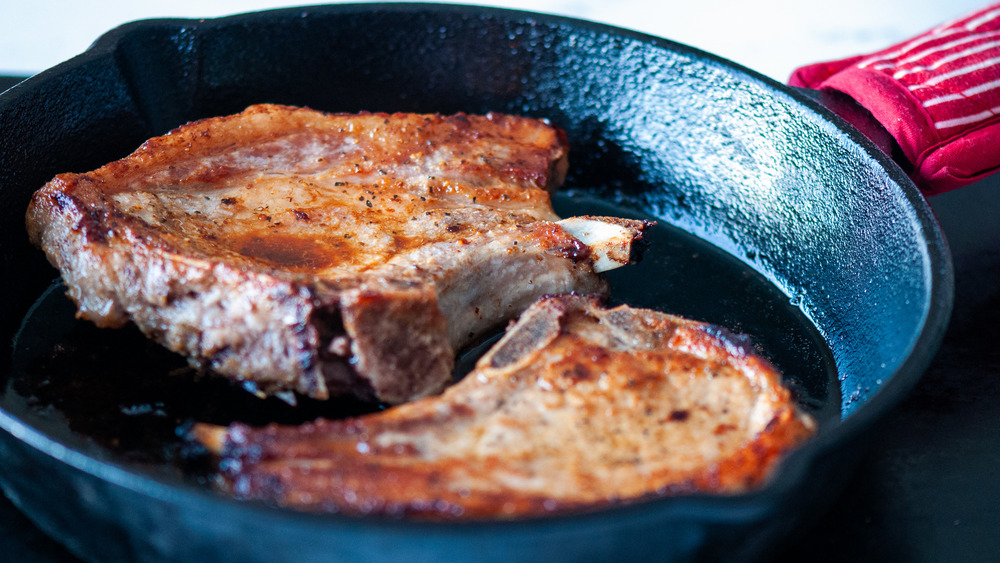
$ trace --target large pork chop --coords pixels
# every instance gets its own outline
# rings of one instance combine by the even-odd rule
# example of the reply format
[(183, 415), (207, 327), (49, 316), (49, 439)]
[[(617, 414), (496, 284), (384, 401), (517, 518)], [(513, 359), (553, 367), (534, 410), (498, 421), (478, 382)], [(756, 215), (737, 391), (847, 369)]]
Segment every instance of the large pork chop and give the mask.
[(629, 260), (633, 243), (648, 225), (640, 221), (576, 219), (562, 223), (552, 210), (548, 193), (565, 178), (568, 150), (563, 132), (540, 120), (504, 115), (328, 114), (302, 108), (257, 104), (239, 114), (193, 122), (147, 142), (129, 156), (88, 173), (59, 175), (35, 193), (26, 215), (30, 238), (59, 270), (81, 317), (110, 328), (133, 322), (148, 336), (188, 358), (194, 365), (237, 379), (258, 393), (298, 393), (317, 398), (344, 393), (395, 403), (438, 392), (449, 382), (456, 349), (524, 310), (539, 295), (572, 291), (601, 293), (607, 290), (597, 271)]
[(299, 426), (196, 426), (195, 436), (219, 456), (228, 488), (236, 496), (305, 510), (444, 518), (510, 518), (587, 508), (657, 496), (696, 492), (743, 493), (765, 482), (782, 456), (813, 433), (816, 423), (798, 409), (775, 367), (754, 353), (746, 341), (721, 328), (646, 309), (601, 307), (595, 298), (573, 295), (546, 297), (530, 307), (464, 379), (440, 394), (371, 414), (337, 421), (322, 420)]

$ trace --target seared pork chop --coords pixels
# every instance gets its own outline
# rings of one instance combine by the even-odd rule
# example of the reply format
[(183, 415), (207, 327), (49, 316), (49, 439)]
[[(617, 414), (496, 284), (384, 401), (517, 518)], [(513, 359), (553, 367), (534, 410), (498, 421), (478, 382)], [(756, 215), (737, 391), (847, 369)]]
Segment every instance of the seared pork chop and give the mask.
[[(193, 122), (147, 142), (129, 156), (86, 174), (61, 174), (35, 193), (27, 213), (28, 234), (61, 273), (81, 317), (110, 328), (133, 321), (144, 333), (197, 365), (239, 380), (260, 393), (295, 391), (316, 398), (345, 393), (396, 403), (439, 392), (449, 381), (456, 349), (515, 315), (544, 293), (569, 291), (604, 292), (607, 288), (597, 273), (609, 258), (626, 263), (647, 225), (640, 221), (590, 219), (561, 223), (550, 206), (549, 192), (565, 179), (568, 150), (563, 132), (539, 120), (506, 115), (327, 114), (303, 108), (258, 104), (239, 114)], [(591, 231), (588, 224), (611, 228), (609, 252), (599, 252), (566, 230)]]
[(443, 393), (369, 415), (337, 421), (321, 420), (301, 426), (196, 426), (195, 437), (222, 458), (226, 483), (234, 495), (300, 509), (430, 517), (511, 518), (693, 491), (740, 493), (764, 482), (782, 455), (812, 434), (815, 422), (797, 409), (774, 367), (751, 351), (744, 340), (717, 327), (658, 312), (624, 306), (605, 310), (594, 297), (564, 295), (544, 298), (532, 306), (478, 362), (472, 373)]

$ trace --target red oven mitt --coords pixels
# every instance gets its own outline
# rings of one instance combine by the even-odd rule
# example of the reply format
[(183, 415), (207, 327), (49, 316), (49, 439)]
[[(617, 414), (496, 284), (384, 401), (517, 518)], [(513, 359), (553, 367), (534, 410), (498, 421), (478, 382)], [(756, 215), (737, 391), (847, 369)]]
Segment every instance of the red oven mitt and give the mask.
[(967, 185), (996, 171), (1000, 162), (1000, 4), (994, 4), (968, 16), (934, 28), (912, 39), (875, 53), (801, 67), (789, 79), (789, 85), (816, 89), (829, 88), (843, 92), (868, 109), (895, 139), (914, 168), (910, 176), (927, 196)]

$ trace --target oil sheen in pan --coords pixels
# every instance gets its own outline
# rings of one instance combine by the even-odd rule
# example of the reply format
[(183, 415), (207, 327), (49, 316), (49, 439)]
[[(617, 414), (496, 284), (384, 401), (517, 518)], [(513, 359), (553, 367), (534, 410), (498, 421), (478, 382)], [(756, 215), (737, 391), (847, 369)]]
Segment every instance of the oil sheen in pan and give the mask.
[[(223, 424), (239, 421), (255, 424), (270, 422), (297, 423), (320, 417), (338, 418), (376, 411), (384, 406), (340, 398), (325, 402), (300, 399), (295, 408), (276, 398), (260, 399), (230, 381), (196, 373), (178, 356), (149, 341), (136, 328), (102, 329), (74, 317), (75, 308), (57, 280), (40, 298), (27, 315), (14, 342), (11, 375), (0, 387), (0, 406), (64, 445), (103, 459), (111, 459), (160, 476), (198, 482), (209, 480), (207, 459), (201, 451), (182, 438), (195, 421)], [(652, 308), (710, 322), (749, 336), (756, 349), (782, 370), (801, 405), (822, 422), (839, 418), (841, 398), (831, 355), (813, 326), (776, 287), (741, 262), (693, 236), (661, 223), (651, 231), (649, 248), (640, 264), (610, 272), (611, 302)], [(578, 214), (613, 215), (652, 219), (599, 202), (560, 197), (555, 198), (556, 210), (563, 216)], [(456, 379), (466, 373), (498, 334), (461, 352), (456, 367)]]

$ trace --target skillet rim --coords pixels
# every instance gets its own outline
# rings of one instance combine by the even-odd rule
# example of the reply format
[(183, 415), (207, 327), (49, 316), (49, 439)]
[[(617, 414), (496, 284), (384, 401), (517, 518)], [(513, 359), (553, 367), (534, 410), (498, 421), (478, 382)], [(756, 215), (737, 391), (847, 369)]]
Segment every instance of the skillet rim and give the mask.
[(768, 483), (753, 491), (733, 497), (703, 494), (654, 498), (633, 503), (605, 506), (582, 512), (567, 512), (512, 520), (468, 520), (440, 522), (337, 514), (317, 514), (245, 502), (192, 484), (167, 482), (155, 476), (66, 447), (0, 408), (0, 427), (37, 451), (102, 481), (182, 506), (194, 502), (212, 506), (217, 504), (293, 522), (349, 524), (389, 529), (452, 530), (456, 528), (482, 530), (515, 530), (520, 527), (561, 526), (583, 520), (614, 518), (658, 512), (660, 518), (740, 522), (767, 514), (778, 499), (787, 497), (807, 478), (813, 466), (840, 443), (858, 437), (890, 412), (915, 385), (934, 356), (944, 336), (952, 306), (955, 278), (948, 244), (925, 199), (901, 169), (851, 125), (807, 95), (731, 61), (690, 46), (640, 32), (570, 17), (528, 11), (472, 5), (406, 2), (308, 5), (244, 13), (208, 19), (170, 18), (145, 19), (124, 24), (104, 33), (82, 54), (26, 79), (3, 94), (7, 100), (75, 67), (108, 57), (112, 58), (121, 38), (147, 27), (169, 25), (192, 29), (221, 27), (246, 21), (320, 9), (326, 13), (380, 10), (402, 11), (419, 10), (489, 13), (508, 16), (513, 20), (539, 20), (630, 39), (684, 54), (720, 67), (810, 110), (824, 124), (862, 148), (878, 164), (901, 191), (918, 218), (928, 253), (930, 273), (929, 307), (916, 338), (903, 361), (861, 407), (836, 423), (824, 425), (810, 441), (795, 450), (782, 461)]

